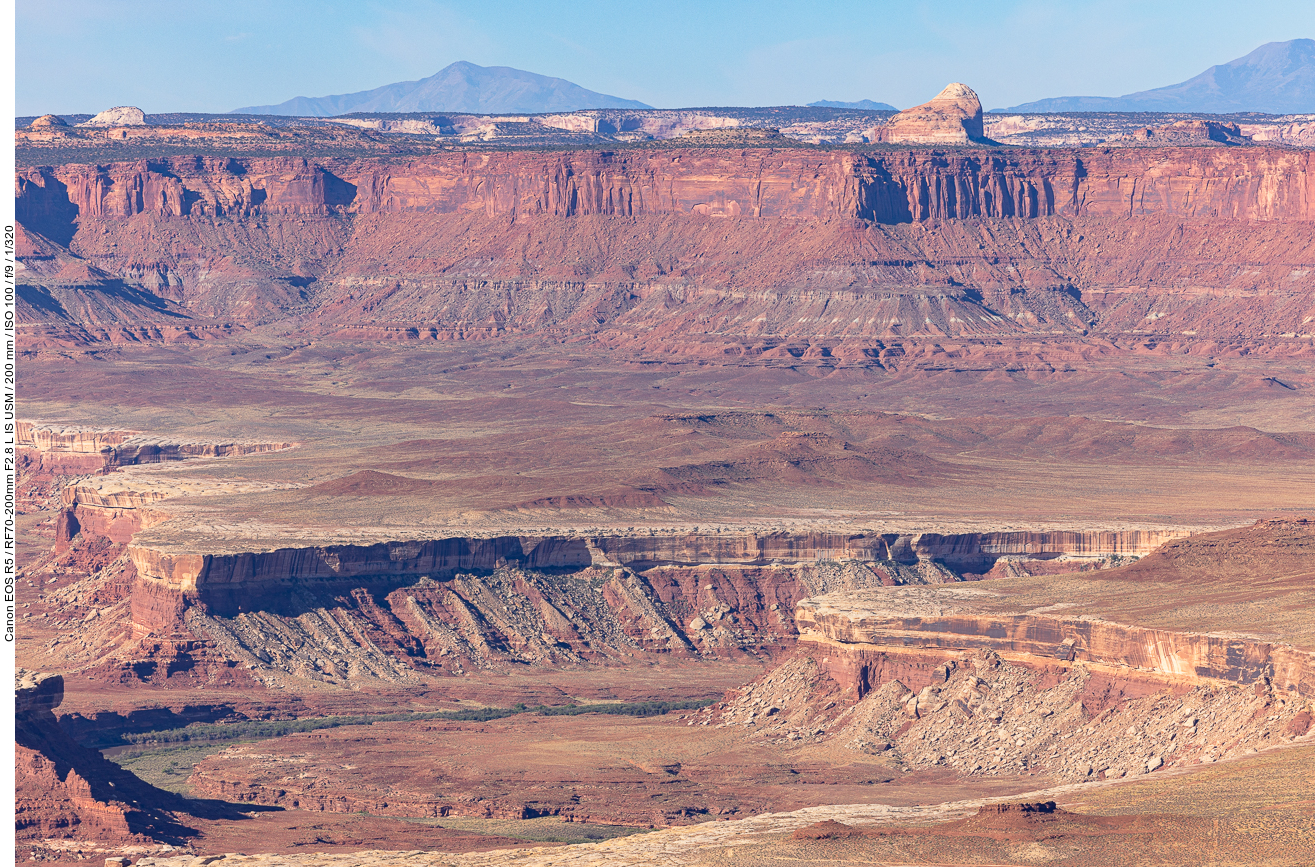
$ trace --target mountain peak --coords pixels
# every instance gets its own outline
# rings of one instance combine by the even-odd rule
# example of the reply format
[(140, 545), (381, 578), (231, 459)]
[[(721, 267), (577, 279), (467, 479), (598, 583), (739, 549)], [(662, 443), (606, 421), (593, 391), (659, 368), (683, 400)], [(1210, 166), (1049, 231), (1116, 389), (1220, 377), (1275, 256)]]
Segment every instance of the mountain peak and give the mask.
[(1315, 112), (1315, 39), (1303, 38), (1288, 41), (1265, 43), (1241, 58), (1211, 67), (1198, 75), (1181, 83), (1115, 97), (1059, 97), (1019, 105), (1006, 110), (1021, 112), (1124, 111), (1203, 112), (1214, 113), (1259, 112), (1282, 114)]
[(971, 88), (964, 84), (956, 82), (952, 82), (945, 87), (933, 100), (965, 101), (976, 102), (980, 108), (980, 102), (977, 94)]
[(592, 91), (565, 80), (504, 66), (484, 67), (465, 61), (455, 61), (429, 77), (414, 81), (399, 82), (366, 91), (321, 97), (297, 97), (275, 105), (249, 106), (237, 109), (231, 113), (325, 117), (357, 112), (401, 113), (412, 112), (445, 112), (483, 114), (566, 112), (592, 108), (650, 108), (646, 104)]
[(898, 111), (893, 105), (868, 99), (854, 101), (847, 101), (821, 100), (809, 103), (809, 107), (822, 107), (876, 111)]

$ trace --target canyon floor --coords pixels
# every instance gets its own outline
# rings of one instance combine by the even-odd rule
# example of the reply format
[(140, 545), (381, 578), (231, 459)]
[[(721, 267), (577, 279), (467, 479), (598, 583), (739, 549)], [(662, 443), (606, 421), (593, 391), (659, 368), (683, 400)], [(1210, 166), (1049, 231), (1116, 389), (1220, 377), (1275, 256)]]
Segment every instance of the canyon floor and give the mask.
[[(1072, 775), (1085, 756), (980, 769), (939, 759), (949, 748), (888, 747), (899, 720), (865, 729), (815, 716), (830, 701), (849, 706), (841, 675), (791, 672), (800, 664), (797, 628), (780, 625), (770, 640), (744, 638), (764, 625), (745, 596), (729, 602), (745, 631), (680, 659), (627, 647), (596, 664), (583, 659), (469, 658), (462, 669), (411, 668), (406, 678), (355, 667), (348, 647), (339, 678), (293, 660), (274, 676), (223, 660), (226, 650), (135, 635), (123, 576), (125, 544), (219, 552), (464, 534), (786, 533), (812, 531), (963, 534), (1016, 529), (1162, 533), (1165, 540), (1266, 519), (1307, 515), (1315, 468), (1305, 402), (1267, 384), (1273, 364), (1241, 360), (1214, 366), (1141, 358), (1119, 377), (1138, 381), (1134, 395), (1097, 392), (1101, 371), (1048, 374), (1047, 391), (1104, 414), (1032, 416), (1034, 379), (1002, 375), (989, 391), (974, 383), (921, 391), (936, 374), (907, 377), (803, 363), (735, 368), (608, 361), (595, 355), (566, 365), (544, 348), (487, 356), (485, 347), (302, 346), (292, 358), (228, 343), (181, 350), (149, 345), (30, 359), (28, 411), (52, 428), (147, 431), (163, 441), (267, 440), (296, 446), (267, 453), (138, 464), (96, 474), (32, 476), (38, 507), (26, 515), (20, 664), (65, 672), (64, 719), (92, 743), (131, 734), (140, 745), (108, 751), (154, 784), (236, 805), (240, 819), (193, 817), (170, 843), (189, 853), (282, 852), (304, 864), (335, 851), (423, 850), (455, 853), (618, 838), (602, 863), (648, 863), (650, 829), (774, 814), (867, 804), (898, 809), (880, 821), (924, 820), (913, 805), (958, 804), (926, 819), (970, 813), (982, 799), (1033, 800), (1047, 787), (1072, 786), (1054, 797), (1082, 816), (1117, 807), (1118, 823), (1074, 830), (892, 831), (883, 835), (794, 841), (796, 821), (684, 849), (677, 863), (873, 863), (1043, 863), (1042, 850), (1069, 863), (1139, 863), (1140, 840), (1193, 839), (1194, 822), (1217, 832), (1221, 853), (1255, 853), (1254, 833), (1197, 805), (1142, 819), (1084, 789)], [(1041, 610), (1182, 631), (1229, 631), (1309, 645), (1308, 577), (1286, 574), (1244, 539), (1238, 551), (1213, 551), (1187, 577), (1154, 572), (1152, 558), (1003, 558), (984, 582), (868, 589), (869, 602), (924, 613), (965, 609), (986, 617)], [(653, 717), (517, 715), (489, 721), (403, 720), (197, 744), (149, 743), (150, 733), (224, 722), (652, 700), (720, 704)], [(1110, 731), (1148, 727), (1147, 701), (1204, 705), (1185, 681), (1131, 688)], [(83, 856), (167, 857), (149, 838), (83, 844)], [(765, 719), (760, 696), (742, 692), (782, 667), (800, 687), (770, 700), (783, 710)], [(1063, 713), (1074, 696), (1019, 668), (1011, 677)], [(681, 565), (699, 582), (742, 583), (744, 566)], [(122, 534), (117, 541), (88, 530), (54, 548), (67, 503), (85, 526)], [(1215, 742), (1237, 742), (1255, 708), (1227, 709)], [(1201, 428), (1167, 426), (1184, 391)], [(30, 843), (42, 858), (74, 858), (76, 852), (51, 838)], [(1262, 739), (1217, 758), (1246, 767)], [(151, 387), (165, 367), (171, 386), (166, 406)], [(880, 411), (851, 392), (863, 380), (862, 393), (883, 394)], [(994, 749), (959, 743), (960, 755), (998, 756)], [(147, 503), (113, 496), (143, 491), (161, 492)], [(1315, 532), (1284, 523), (1301, 547)], [(1293, 773), (1309, 773), (1304, 752), (1292, 752)], [(1306, 707), (1290, 702), (1277, 729)], [(147, 527), (124, 518), (155, 509)], [(871, 831), (842, 807), (839, 821)], [(1095, 732), (1073, 743), (1099, 747)], [(830, 682), (835, 696), (809, 693)]]
[(185, 126), (133, 132), (131, 160), (93, 166), (74, 153), (91, 134), (35, 138), (20, 178), (20, 513), (19, 856), (48, 863), (231, 864), (1299, 864), (1309, 862), (1315, 701), (1315, 403), (1310, 152), (1286, 146), (808, 150), (739, 142), (590, 151), (391, 149), (385, 133), (320, 130), (315, 155), (294, 159), (295, 128), (255, 157), (186, 151)]

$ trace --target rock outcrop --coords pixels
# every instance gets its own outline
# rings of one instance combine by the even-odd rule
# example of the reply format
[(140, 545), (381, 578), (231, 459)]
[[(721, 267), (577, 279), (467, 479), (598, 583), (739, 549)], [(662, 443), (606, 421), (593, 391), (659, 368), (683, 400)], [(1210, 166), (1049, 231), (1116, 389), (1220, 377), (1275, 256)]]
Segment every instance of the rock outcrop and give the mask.
[[(287, 675), (334, 683), (377, 681), (402, 683), (512, 665), (597, 664), (652, 657), (719, 658), (781, 653), (792, 646), (797, 632), (793, 613), (807, 596), (871, 587), (960, 581), (968, 566), (980, 570), (1002, 558), (1030, 563), (1063, 556), (1075, 565), (1138, 555), (1174, 534), (1143, 533), (863, 534), (714, 534), (464, 538), (207, 554), (135, 544), (129, 547), (128, 593), (135, 647), (80, 661), (112, 679), (166, 681), (172, 678), (251, 676), (272, 684)], [(141, 511), (78, 511), (84, 534), (104, 531), (117, 540)], [(118, 523), (98, 524), (116, 513)]]
[(170, 517), (147, 507), (170, 495), (157, 491), (129, 490), (111, 480), (85, 480), (68, 484), (67, 476), (103, 476), (123, 467), (206, 458), (219, 458), (266, 453), (294, 447), (294, 443), (188, 441), (143, 435), (138, 432), (42, 424), (20, 419), (15, 427), (23, 489), (41, 488), (57, 484), (62, 513), (56, 528), (56, 544), (63, 551), (81, 529), (121, 544), (128, 542), (137, 531)]
[(1072, 782), (1149, 773), (1164, 767), (1209, 763), (1310, 736), (1315, 694), (1315, 639), (1300, 624), (1286, 630), (1290, 644), (1256, 635), (1273, 622), (1256, 610), (1300, 607), (1310, 581), (1309, 553), (1315, 537), (1306, 521), (1276, 521), (1169, 542), (1146, 558), (1097, 578), (1067, 579), (1036, 596), (1041, 579), (1025, 579), (1020, 596), (1007, 580), (932, 588), (890, 587), (815, 596), (797, 605), (798, 653), (707, 718), (725, 725), (748, 725), (779, 740), (834, 738), (863, 753), (892, 753), (908, 766), (941, 766), (969, 774), (1039, 772)]
[(145, 113), (139, 108), (132, 106), (121, 106), (105, 110), (77, 126), (86, 127), (140, 126), (145, 125)]
[(1244, 134), (1238, 124), (1224, 122), (1192, 119), (1179, 121), (1163, 126), (1142, 128), (1131, 133), (1128, 138), (1160, 145), (1171, 145), (1205, 143), (1219, 143), (1231, 145), (1245, 145), (1251, 142), (1250, 137)]
[(278, 598), (284, 586), (330, 586), (372, 579), (410, 579), (448, 575), (460, 570), (490, 570), (507, 565), (535, 569), (581, 569), (593, 566), (646, 570), (656, 567), (714, 565), (739, 566), (796, 565), (824, 561), (915, 566), (921, 563), (942, 563), (959, 570), (984, 572), (1002, 557), (1052, 558), (1061, 556), (1095, 559), (1114, 556), (1140, 556), (1180, 534), (1175, 531), (1077, 532), (1059, 531), (951, 534), (841, 534), (825, 533), (624, 535), (589, 537), (504, 537), (401, 541), (367, 545), (340, 545), (227, 553), (209, 553), (137, 544), (128, 549), (141, 581), (165, 592), (181, 594), (223, 613), (260, 608), (262, 597)]
[[(969, 775), (1037, 773), (1071, 783), (1149, 773), (1163, 767), (1210, 763), (1305, 737), (1310, 729), (1310, 688), (1315, 656), (1261, 642), (1223, 641), (1217, 652), (1192, 646), (1194, 635), (1158, 634), (1102, 622), (1103, 646), (1091, 651), (1072, 638), (1047, 646), (1012, 641), (1008, 624), (984, 623), (976, 642), (949, 618), (922, 621), (913, 629), (863, 633), (881, 644), (832, 638), (815, 630), (809, 600), (801, 604), (799, 654), (705, 717), (723, 726), (745, 726), (776, 742), (829, 740), (860, 753), (888, 755), (909, 767), (942, 767)], [(1046, 630), (1041, 617), (1012, 634)], [(1182, 656), (1202, 656), (1198, 670), (1182, 666)], [(1075, 645), (1085, 659), (1072, 660)], [(1272, 680), (1266, 671), (1284, 670)]]
[[(1263, 681), (1301, 696), (1315, 699), (1315, 655), (1285, 645), (1245, 638), (1150, 629), (1092, 619), (1038, 614), (991, 615), (972, 612), (971, 597), (961, 601), (936, 595), (902, 598), (898, 591), (869, 597), (818, 597), (802, 601), (796, 610), (796, 621), (806, 640), (843, 645), (851, 653), (838, 653), (824, 668), (836, 679), (861, 692), (883, 680), (861, 660), (870, 657), (879, 669), (890, 653), (906, 648), (954, 652), (990, 650), (1013, 658), (1080, 662), (1090, 667), (1128, 670), (1133, 676), (1168, 685), (1211, 680), (1249, 685)], [(929, 616), (917, 616), (917, 609), (944, 612)], [(905, 685), (919, 689), (926, 684), (914, 680)]]
[(717, 150), (454, 154), (392, 164), (363, 160), (242, 160), (193, 157), (93, 166), (70, 165), (19, 170), (16, 207), (19, 220), (39, 233), (45, 223), (75, 217), (80, 226), (144, 214), (160, 217), (308, 215), (482, 213), (490, 217), (658, 216), (663, 215), (812, 219), (845, 218), (885, 223), (980, 217), (1165, 216), (1235, 220), (1312, 220), (1312, 154), (1260, 147), (1231, 150), (1226, 156), (1196, 149), (1133, 149), (1080, 152), (964, 150), (946, 154), (915, 150), (861, 152), (754, 149), (732, 154)]
[(900, 112), (893, 117), (883, 126), (874, 128), (869, 135), (870, 140), (894, 144), (968, 145), (985, 139), (982, 107), (978, 96), (972, 89), (961, 83), (951, 83), (929, 102)]
[(146, 783), (94, 752), (76, 744), (61, 729), (53, 711), (63, 699), (64, 684), (62, 676), (17, 669), (15, 679), (16, 773), (15, 809), (18, 840), (32, 842), (59, 839), (88, 840), (103, 844), (157, 841), (177, 842), (195, 833), (178, 820), (197, 808), (210, 817), (238, 818), (242, 815), (222, 804), (188, 801)]
[(48, 114), (37, 118), (30, 124), (30, 128), (36, 130), (49, 130), (54, 129), (67, 128), (68, 124), (63, 119), (56, 115)]
[(47, 425), (20, 420), (17, 424), (16, 441), (19, 448), (30, 452), (44, 464), (55, 466), (64, 464), (88, 471), (106, 472), (119, 467), (202, 458), (228, 457), (277, 451), (293, 447), (293, 443), (187, 441), (144, 435), (135, 431), (100, 430), (60, 425)]

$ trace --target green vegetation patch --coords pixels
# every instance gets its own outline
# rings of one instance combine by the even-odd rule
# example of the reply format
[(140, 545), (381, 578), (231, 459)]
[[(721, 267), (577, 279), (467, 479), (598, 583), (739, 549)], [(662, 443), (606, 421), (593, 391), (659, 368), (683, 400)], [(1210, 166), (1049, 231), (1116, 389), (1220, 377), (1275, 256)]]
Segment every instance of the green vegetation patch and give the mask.
[(495, 819), (456, 817), (446, 817), (438, 819), (422, 818), (404, 820), (459, 831), (524, 840), (529, 842), (574, 844), (594, 842), (646, 832), (650, 829), (623, 826), (578, 822), (568, 822), (556, 817), (542, 817), (527, 819)]
[(381, 722), (403, 722), (435, 720), (484, 722), (529, 713), (550, 716), (571, 716), (591, 713), (639, 717), (659, 716), (674, 711), (701, 708), (713, 703), (714, 699), (699, 700), (626, 702), (527, 707), (524, 703), (508, 708), (475, 708), (467, 710), (316, 717), (290, 720), (246, 721), (212, 724), (196, 724), (169, 730), (121, 734), (122, 743), (137, 745), (159, 745), (276, 738), (290, 734), (351, 725), (370, 725)]
[(198, 763), (209, 756), (227, 749), (230, 743), (223, 743), (158, 749), (126, 750), (108, 758), (144, 781), (159, 788), (183, 795), (191, 795), (187, 781)]

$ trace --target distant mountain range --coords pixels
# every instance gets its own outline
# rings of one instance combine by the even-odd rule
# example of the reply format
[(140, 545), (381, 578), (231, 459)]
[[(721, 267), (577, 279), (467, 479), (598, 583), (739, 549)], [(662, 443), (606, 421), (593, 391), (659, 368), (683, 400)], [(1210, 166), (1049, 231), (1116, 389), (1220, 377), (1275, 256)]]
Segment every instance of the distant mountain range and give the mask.
[(1012, 113), (1067, 112), (1125, 112), (1129, 111), (1226, 113), (1241, 112), (1260, 112), (1276, 114), (1315, 113), (1315, 39), (1296, 39), (1291, 41), (1267, 43), (1243, 57), (1222, 65), (1217, 65), (1182, 83), (1116, 97), (1077, 96), (1045, 99), (995, 111)]
[(886, 103), (865, 99), (854, 102), (849, 102), (825, 100), (818, 101), (807, 104), (811, 107), (822, 107), (885, 111), (899, 111), (895, 107)]
[(319, 97), (297, 97), (276, 105), (248, 106), (236, 109), (230, 113), (325, 117), (357, 112), (399, 113), (414, 112), (445, 112), (483, 114), (566, 112), (591, 108), (621, 108), (646, 109), (651, 107), (641, 102), (594, 92), (568, 81), (508, 67), (483, 67), (463, 61), (451, 64), (432, 76), (416, 81), (400, 82), (357, 93)]

